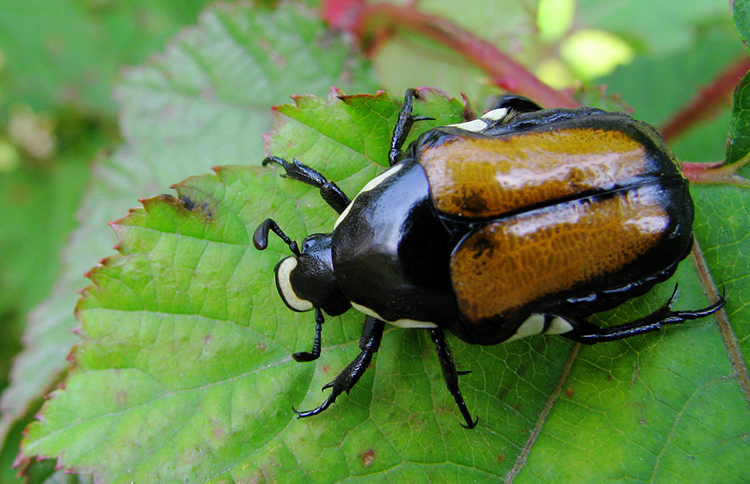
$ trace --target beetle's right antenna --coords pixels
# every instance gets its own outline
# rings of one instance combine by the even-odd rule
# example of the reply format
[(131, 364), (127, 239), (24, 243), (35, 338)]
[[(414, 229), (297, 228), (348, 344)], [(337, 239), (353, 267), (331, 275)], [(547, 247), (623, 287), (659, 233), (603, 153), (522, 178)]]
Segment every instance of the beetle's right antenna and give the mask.
[(260, 224), (254, 233), (253, 238), (254, 247), (259, 250), (263, 250), (267, 248), (269, 231), (273, 231), (278, 236), (286, 243), (291, 251), (297, 256), (301, 255), (296, 242), (291, 240), (281, 229), (275, 221), (269, 218)]

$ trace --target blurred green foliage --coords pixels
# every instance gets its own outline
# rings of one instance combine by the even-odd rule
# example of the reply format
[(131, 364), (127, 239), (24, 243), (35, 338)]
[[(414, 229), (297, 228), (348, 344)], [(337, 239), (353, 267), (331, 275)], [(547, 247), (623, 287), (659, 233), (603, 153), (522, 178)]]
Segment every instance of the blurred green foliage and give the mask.
[[(150, 55), (163, 49), (166, 42), (184, 26), (194, 24), (207, 1), (174, 2), (166, 0), (92, 0), (28, 1), (0, 0), (0, 206), (0, 300), (0, 392), (6, 385), (13, 357), (21, 348), (21, 339), (29, 312), (48, 295), (58, 274), (62, 252), (70, 232), (77, 225), (76, 213), (89, 177), (91, 162), (118, 142), (117, 109), (112, 96), (113, 86), (123, 68), (141, 63)], [(0, 482), (15, 482), (10, 466), (16, 452), (10, 444), (18, 441), (19, 427), (0, 453)]]

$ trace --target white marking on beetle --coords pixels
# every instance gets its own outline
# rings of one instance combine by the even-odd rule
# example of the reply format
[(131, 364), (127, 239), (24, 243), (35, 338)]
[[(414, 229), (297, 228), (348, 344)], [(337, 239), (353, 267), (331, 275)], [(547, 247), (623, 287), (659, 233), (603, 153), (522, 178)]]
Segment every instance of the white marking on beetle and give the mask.
[(353, 302), (351, 303), (353, 307), (361, 312), (370, 316), (387, 322), (392, 325), (403, 328), (438, 328), (437, 324), (431, 322), (411, 320), (409, 319), (399, 319), (395, 321), (389, 321), (383, 318), (371, 309)]
[(545, 334), (552, 334), (550, 335), (563, 334), (572, 331), (574, 329), (570, 322), (560, 317), (554, 317), (549, 327), (545, 332)]
[(497, 122), (503, 119), (509, 114), (509, 110), (506, 108), (498, 108), (500, 109), (495, 109), (488, 112), (481, 116), (481, 119), (486, 119)]
[(526, 319), (516, 331), (516, 333), (519, 337), (523, 337), (530, 336), (542, 333), (544, 328), (544, 316), (539, 314), (533, 314), (528, 318)]
[(291, 256), (282, 260), (277, 269), (276, 274), (276, 279), (280, 294), (286, 305), (291, 309), (300, 312), (308, 311), (313, 309), (313, 304), (309, 301), (299, 298), (295, 292), (290, 279), (291, 273), (296, 267), (298, 263), (296, 256)]
[(387, 170), (371, 180), (361, 189), (359, 193), (367, 192), (375, 188), (380, 185), (383, 181), (396, 173), (403, 167), (403, 164), (399, 163), (391, 167)]
[(350, 209), (353, 204), (354, 200), (356, 200), (356, 196), (345, 209), (337, 219), (334, 224), (334, 229), (338, 226), (340, 222), (344, 220), (348, 215), (350, 211)]
[(490, 124), (496, 124), (500, 122), (509, 115), (509, 110), (506, 108), (500, 108), (489, 111), (477, 119), (466, 122), (447, 125), (449, 126), (472, 132), (480, 132), (486, 130)]
[(539, 334), (544, 331), (544, 316), (540, 314), (532, 314), (520, 325), (515, 334), (506, 340), (504, 341), (507, 342), (512, 341), (526, 337)]
[(371, 180), (366, 184), (354, 198), (337, 219), (334, 225), (334, 229), (348, 216), (350, 209), (359, 195), (364, 192), (370, 191), (380, 185), (385, 180), (399, 171), (404, 165), (399, 163), (395, 165)]
[(480, 132), (487, 128), (487, 122), (481, 118), (470, 121), (461, 123), (446, 125), (467, 131), (472, 132)]

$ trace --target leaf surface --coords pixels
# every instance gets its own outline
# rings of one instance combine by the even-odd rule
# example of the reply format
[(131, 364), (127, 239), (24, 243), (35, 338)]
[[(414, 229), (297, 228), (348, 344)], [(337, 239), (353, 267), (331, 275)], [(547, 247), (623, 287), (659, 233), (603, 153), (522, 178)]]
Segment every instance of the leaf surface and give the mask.
[[(726, 147), (726, 159), (728, 163), (736, 163), (750, 153), (750, 77), (746, 73), (734, 92), (732, 115), (729, 130), (729, 137)], [(746, 46), (750, 37), (750, 18), (748, 14), (748, 3), (744, 0), (733, 1), (733, 10), (736, 27)]]
[[(104, 254), (110, 253), (114, 239), (106, 222), (118, 218), (137, 202), (138, 195), (165, 193), (171, 184), (190, 175), (207, 171), (211, 165), (257, 163), (262, 159), (262, 135), (271, 128), (270, 105), (287, 101), (290, 91), (288, 70), (299, 73), (294, 82), (305, 84), (313, 93), (324, 94), (332, 85), (355, 86), (357, 90), (370, 90), (366, 66), (357, 60), (346, 61), (350, 53), (341, 41), (326, 34), (310, 12), (296, 5), (274, 12), (243, 6), (223, 5), (204, 12), (199, 26), (183, 31), (165, 53), (143, 66), (129, 71), (115, 92), (123, 106), (121, 122), (126, 144), (112, 155), (101, 160), (94, 169), (94, 176), (79, 212), (81, 224), (64, 253), (62, 272), (49, 298), (33, 312), (24, 339), (27, 346), (15, 361), (10, 384), (3, 394), (0, 436), (69, 368), (65, 358), (78, 338), (70, 332), (76, 324), (73, 312), (77, 299), (76, 292), (87, 285), (81, 276)], [(271, 50), (261, 32), (285, 31), (284, 43)], [(305, 48), (315, 45), (326, 45), (326, 55)]]
[[(451, 339), (460, 367), (473, 372), (462, 378), (462, 391), (481, 424), (473, 433), (459, 427), (460, 415), (445, 388), (428, 336), (419, 331), (388, 330), (374, 364), (351, 393), (318, 417), (298, 421), (290, 408), (313, 409), (326, 396), (318, 391), (356, 356), (361, 317), (353, 311), (325, 323), (323, 356), (315, 363), (294, 363), (289, 354), (310, 349), (314, 324), (311, 313), (295, 314), (285, 308), (275, 292), (272, 268), (289, 250), (275, 237), (265, 253), (251, 248), (252, 231), (271, 213), (288, 235), (298, 240), (310, 233), (329, 230), (334, 215), (309, 186), (279, 177), (273, 168), (219, 167), (215, 175), (191, 178), (177, 186), (178, 197), (156, 196), (114, 225), (121, 252), (90, 272), (93, 283), (77, 307), (85, 341), (74, 354), (77, 365), (64, 390), (54, 394), (41, 423), (30, 428), (25, 454), (55, 455), (64, 445), (63, 464), (79, 471), (99, 472), (105, 481), (172, 479), (239, 481), (259, 479), (326, 483), (353, 478), (424, 480), (515, 476), (519, 482), (589, 475), (608, 477), (627, 475), (637, 481), (666, 480), (690, 460), (703, 472), (745, 472), (727, 456), (750, 455), (741, 430), (750, 423), (745, 400), (717, 327), (704, 320), (643, 338), (578, 349), (564, 338), (535, 338), (492, 347), (471, 346)], [(276, 133), (267, 141), (270, 153), (311, 163), (352, 194), (382, 168), (399, 103), (385, 95), (324, 100), (306, 95), (276, 110)], [(599, 319), (604, 324), (620, 323), (661, 304), (672, 289), (665, 284), (649, 297), (633, 301)], [(416, 110), (442, 124), (459, 120), (461, 106), (425, 90)], [(687, 261), (678, 272), (681, 308), (705, 305), (695, 273)], [(702, 413), (718, 400), (730, 412), (710, 419)]]

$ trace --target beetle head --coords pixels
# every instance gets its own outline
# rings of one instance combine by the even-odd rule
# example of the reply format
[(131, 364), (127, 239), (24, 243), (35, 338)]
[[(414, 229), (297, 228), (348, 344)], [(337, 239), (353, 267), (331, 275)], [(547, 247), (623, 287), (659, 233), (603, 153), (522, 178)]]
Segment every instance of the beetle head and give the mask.
[(296, 243), (287, 237), (273, 220), (268, 219), (259, 226), (254, 235), (254, 246), (261, 250), (266, 249), (269, 229), (275, 233), (286, 242), (293, 254), (279, 262), (275, 269), (277, 289), (283, 301), (290, 309), (300, 312), (320, 308), (330, 315), (335, 316), (343, 313), (351, 307), (349, 301), (342, 292), (336, 279), (332, 261), (331, 242), (331, 234), (313, 234), (304, 239), (301, 252)]

